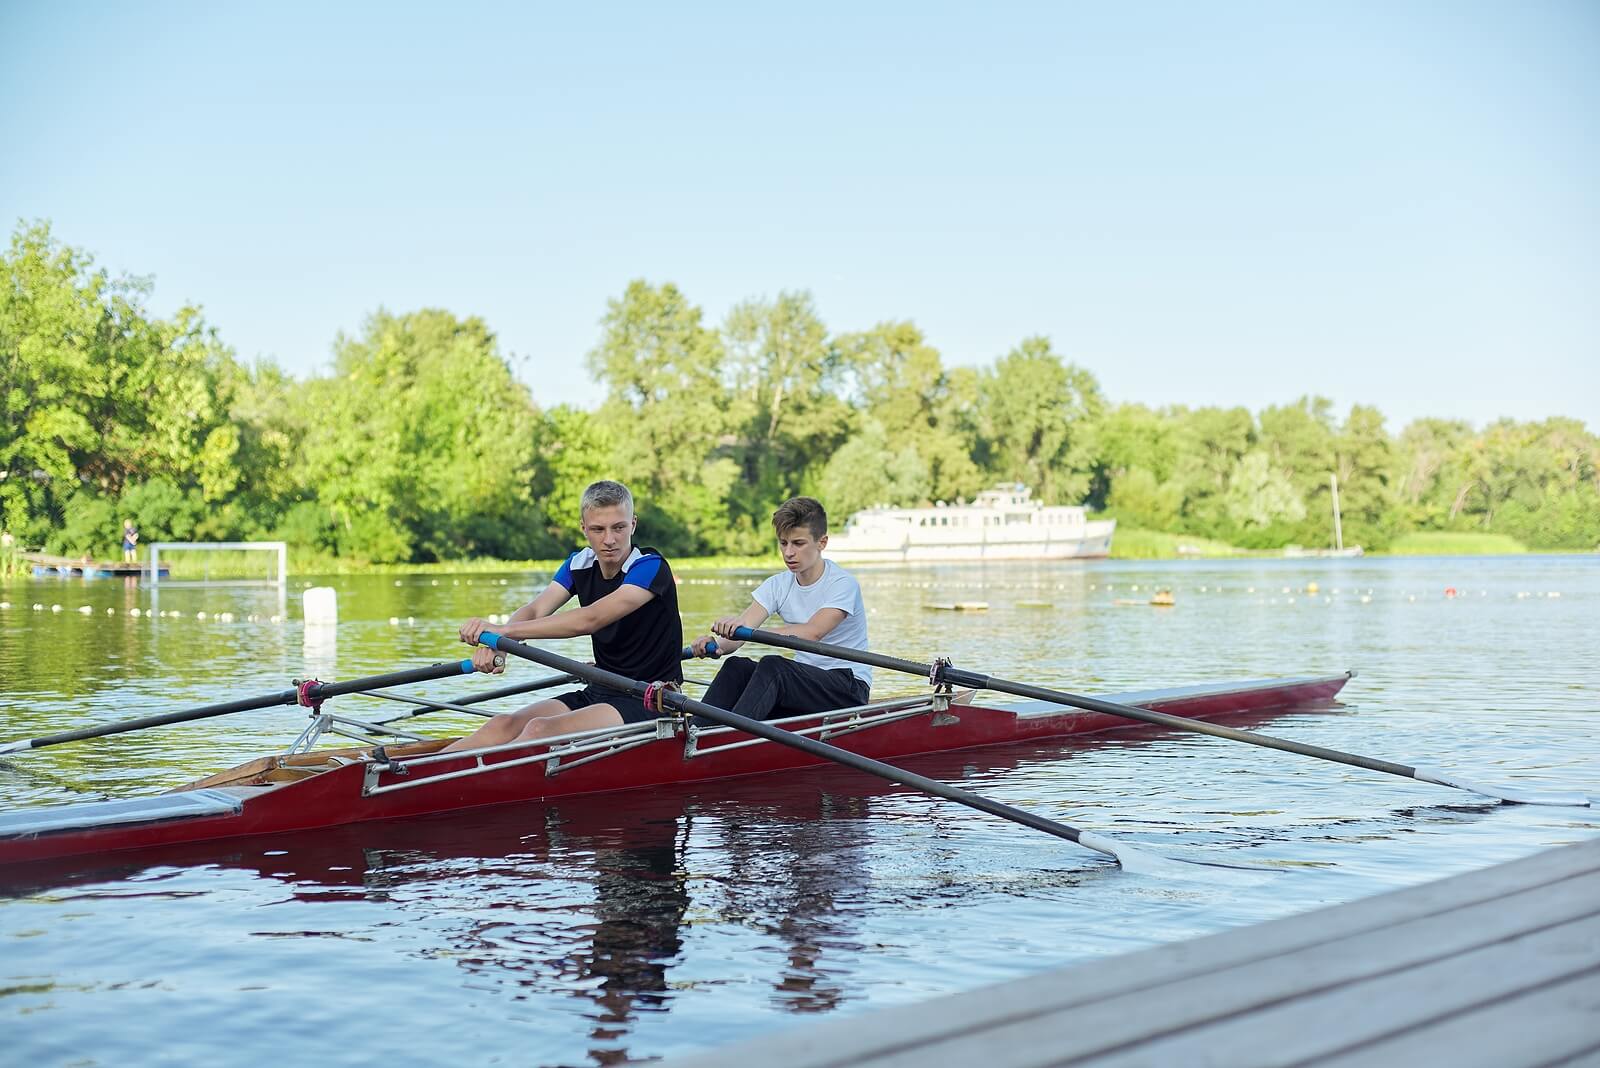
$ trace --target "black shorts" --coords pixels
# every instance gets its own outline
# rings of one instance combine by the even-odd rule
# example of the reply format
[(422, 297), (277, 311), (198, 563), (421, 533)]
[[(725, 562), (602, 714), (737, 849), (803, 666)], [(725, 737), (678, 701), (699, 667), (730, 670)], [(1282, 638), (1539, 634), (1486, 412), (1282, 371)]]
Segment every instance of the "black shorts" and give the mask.
[(578, 690), (553, 695), (553, 699), (562, 703), (574, 711), (595, 704), (609, 704), (617, 710), (625, 723), (639, 723), (659, 718), (658, 713), (646, 709), (641, 698), (634, 695), (594, 686), (588, 686)]

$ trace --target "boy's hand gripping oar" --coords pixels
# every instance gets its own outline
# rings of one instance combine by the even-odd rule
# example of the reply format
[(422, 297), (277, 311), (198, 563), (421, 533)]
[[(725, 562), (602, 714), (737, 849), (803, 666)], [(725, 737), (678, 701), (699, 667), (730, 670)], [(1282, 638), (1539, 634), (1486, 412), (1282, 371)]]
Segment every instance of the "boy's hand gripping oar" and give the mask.
[(611, 690), (633, 694), (672, 712), (703, 717), (719, 724), (934, 795), (1067, 840), (1114, 858), (1125, 869), (1140, 873), (1195, 879), (1217, 874), (1220, 868), (1238, 874), (1240, 866), (1219, 863), (1186, 861), (1145, 852), (1090, 831), (1081, 830), (817, 740), (705, 704), (656, 683), (643, 683), (485, 631), (479, 635), (479, 643), (578, 677)]
[(926, 664), (742, 626), (734, 634), (740, 640), (804, 651), (925, 677), (931, 681), (965, 688), (984, 689), (1178, 729), (1190, 731), (1454, 788), (1518, 804), (1581, 807), (1600, 804), (1598, 800), (1580, 792), (1546, 792), (1483, 784), (1425, 766), (1411, 766), (1142, 708), (1010, 681), (955, 668), (946, 662)]
[(465, 659), (342, 682), (326, 683), (314, 680), (299, 683), (293, 688), (268, 695), (209, 705), (94, 727), (89, 727), (35, 738), (0, 744), (0, 754), (20, 752), (73, 741), (99, 737), (152, 727), (203, 719), (276, 706), (297, 704), (314, 707), (329, 698), (378, 688), (433, 680), (472, 673), (474, 669), (471, 659)]

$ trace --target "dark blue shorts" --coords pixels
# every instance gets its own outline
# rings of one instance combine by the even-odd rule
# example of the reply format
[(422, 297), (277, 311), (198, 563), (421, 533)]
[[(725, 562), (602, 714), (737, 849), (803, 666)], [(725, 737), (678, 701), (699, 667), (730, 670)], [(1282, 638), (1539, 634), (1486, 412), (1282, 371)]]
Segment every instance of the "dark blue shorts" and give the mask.
[(618, 711), (625, 723), (639, 723), (659, 718), (658, 713), (646, 709), (641, 698), (634, 695), (592, 686), (555, 695), (552, 697), (574, 711), (595, 704), (609, 704)]

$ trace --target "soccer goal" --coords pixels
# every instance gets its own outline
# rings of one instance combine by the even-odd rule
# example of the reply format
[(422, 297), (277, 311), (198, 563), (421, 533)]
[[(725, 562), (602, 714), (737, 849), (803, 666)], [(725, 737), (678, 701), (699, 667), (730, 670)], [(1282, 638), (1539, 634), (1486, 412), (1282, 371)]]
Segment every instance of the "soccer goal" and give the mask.
[[(280, 541), (246, 542), (158, 542), (150, 544), (149, 581), (158, 586), (216, 585), (285, 587), (287, 582), (287, 543)], [(163, 577), (163, 568), (169, 573)]]

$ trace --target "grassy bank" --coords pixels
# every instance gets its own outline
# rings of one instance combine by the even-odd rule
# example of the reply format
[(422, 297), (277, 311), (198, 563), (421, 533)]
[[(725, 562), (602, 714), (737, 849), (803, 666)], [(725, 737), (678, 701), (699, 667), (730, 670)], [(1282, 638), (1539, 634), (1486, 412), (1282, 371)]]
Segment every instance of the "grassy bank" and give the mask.
[(1244, 555), (1241, 550), (1225, 542), (1188, 535), (1168, 533), (1133, 527), (1125, 527), (1119, 524), (1112, 541), (1111, 558), (1116, 559), (1171, 559)]
[(1393, 555), (1497, 555), (1526, 553), (1528, 548), (1511, 536), (1499, 534), (1467, 532), (1426, 531), (1407, 534), (1396, 539), (1386, 551)]

